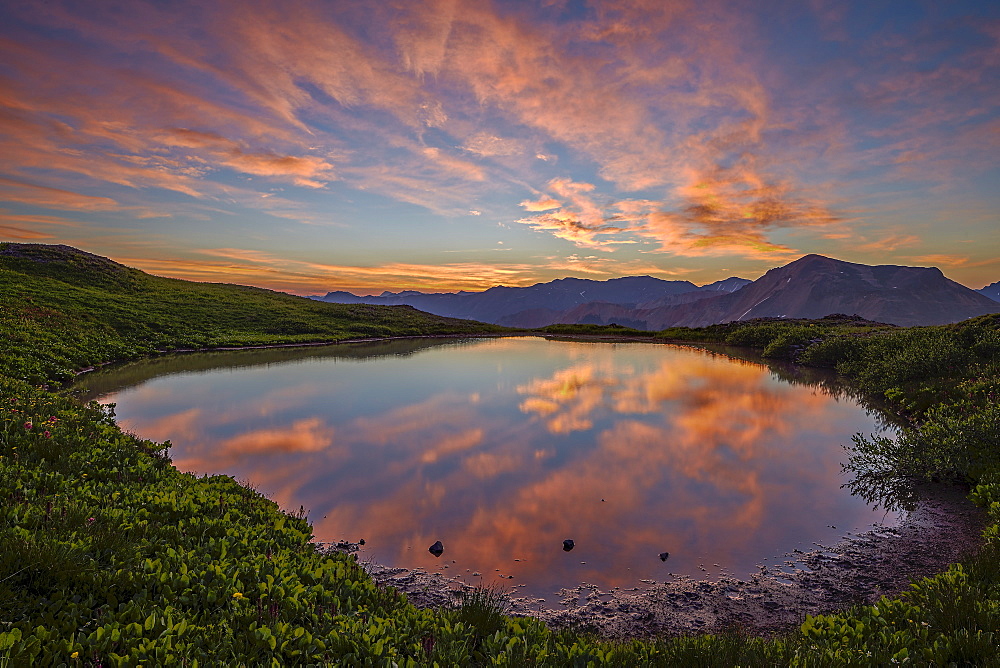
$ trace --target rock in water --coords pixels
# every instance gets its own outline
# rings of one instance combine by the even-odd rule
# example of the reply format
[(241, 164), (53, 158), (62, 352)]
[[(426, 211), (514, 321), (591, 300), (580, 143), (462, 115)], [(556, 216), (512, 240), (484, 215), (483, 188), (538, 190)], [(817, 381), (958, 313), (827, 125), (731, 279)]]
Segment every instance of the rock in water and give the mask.
[(440, 557), (444, 550), (443, 543), (439, 540), (432, 545), (427, 550), (436, 557)]
[(563, 541), (563, 550), (567, 552), (571, 551), (575, 546), (575, 541), (571, 539), (567, 539)]
[(669, 552), (662, 552), (658, 555), (661, 561), (665, 561), (667, 560), (669, 556)]

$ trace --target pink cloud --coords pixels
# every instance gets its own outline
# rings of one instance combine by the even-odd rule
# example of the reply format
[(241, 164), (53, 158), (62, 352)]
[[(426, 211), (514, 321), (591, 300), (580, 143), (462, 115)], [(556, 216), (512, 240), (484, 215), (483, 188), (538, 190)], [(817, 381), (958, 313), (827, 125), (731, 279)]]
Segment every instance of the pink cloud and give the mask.
[(0, 225), (0, 237), (4, 237), (23, 240), (49, 239), (53, 238), (53, 235), (37, 231), (12, 226)]
[(898, 249), (918, 245), (922, 242), (919, 236), (911, 234), (900, 233), (896, 234), (889, 234), (878, 239), (870, 240), (860, 236), (855, 236), (850, 243), (850, 247), (853, 251), (860, 252), (892, 252)]
[[(42, 27), (0, 41), (0, 58), (14, 65), (0, 82), (0, 144), (6, 176), (21, 186), (0, 185), (8, 201), (57, 209), (124, 211), (122, 194), (162, 188), (230, 212), (233, 201), (287, 219), (316, 224), (324, 215), (310, 204), (275, 205), (251, 191), (262, 183), (318, 189), (333, 181), (454, 218), (485, 207), (476, 200), (485, 195), (522, 203), (525, 225), (583, 248), (612, 249), (628, 243), (671, 255), (778, 257), (794, 252), (783, 239), (791, 234), (851, 234), (837, 191), (920, 178), (940, 188), (957, 187), (968, 170), (992, 167), (1000, 138), (994, 112), (1000, 99), (992, 74), (1000, 58), (996, 22), (970, 26), (978, 38), (952, 58), (948, 41), (932, 30), (919, 41), (891, 31), (863, 46), (865, 57), (885, 64), (867, 71), (846, 55), (803, 78), (796, 68), (768, 61), (755, 12), (713, 3), (640, 1), (595, 3), (567, 24), (526, 6), (504, 6), (467, 0), (431, 0), (415, 3), (299, 3), (294, 11), (265, 1), (170, 4), (134, 2), (122, 12), (58, 1), (10, 8), (26, 25)], [(831, 39), (847, 39), (842, 8), (813, 0), (808, 5)], [(102, 201), (72, 194), (107, 190), (115, 196)], [(635, 192), (656, 205), (623, 204)], [(858, 165), (878, 169), (878, 176), (856, 176)], [(593, 174), (569, 177), (582, 164)]]
[(83, 211), (106, 211), (118, 209), (121, 205), (112, 198), (86, 195), (70, 191), (26, 182), (18, 180), (0, 177), (0, 200), (40, 206), (55, 209)]
[(931, 254), (911, 256), (907, 259), (921, 265), (932, 266), (957, 267), (965, 265), (970, 262), (970, 258), (966, 256), (951, 254)]
[(547, 211), (558, 208), (563, 204), (560, 201), (550, 197), (544, 197), (536, 201), (524, 200), (520, 204), (526, 211), (535, 212)]

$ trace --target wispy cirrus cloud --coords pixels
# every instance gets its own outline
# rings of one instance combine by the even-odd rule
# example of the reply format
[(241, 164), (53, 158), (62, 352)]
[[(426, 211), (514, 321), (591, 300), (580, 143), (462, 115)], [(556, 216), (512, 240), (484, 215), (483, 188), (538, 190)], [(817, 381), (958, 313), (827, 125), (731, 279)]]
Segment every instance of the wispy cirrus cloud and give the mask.
[(508, 156), (519, 155), (525, 153), (524, 144), (519, 140), (501, 137), (485, 132), (479, 132), (466, 139), (461, 148), (466, 151), (485, 157)]
[(48, 226), (82, 228), (82, 223), (61, 217), (29, 214), (11, 214), (0, 208), (0, 236), (24, 241), (51, 239), (57, 237), (53, 232), (41, 231)]
[[(993, 210), (983, 187), (999, 146), (1000, 17), (970, 1), (914, 8), (906, 22), (855, 1), (846, 8), (818, 1), (781, 8), (744, 6), (723, 0), (663, 2), (652, 0), (535, 5), (453, 0), (423, 0), (407, 3), (295, 3), (294, 9), (266, 0), (162, 3), (136, 1), (122, 8), (59, 1), (5, 5), (0, 30), (0, 60), (8, 64), (0, 78), (0, 199), (42, 215), (46, 209), (106, 212), (119, 223), (169, 210), (171, 219), (132, 227), (163, 232), (182, 247), (195, 219), (215, 222), (254, 211), (253, 233), (271, 235), (264, 222), (298, 221), (317, 228), (298, 238), (298, 251), (341, 247), (324, 222), (333, 219), (370, 245), (380, 244), (386, 226), (419, 217), (402, 235), (411, 246), (451, 234), (450, 223), (467, 220), (462, 233), (490, 236), (499, 222), (554, 238), (567, 256), (582, 248), (621, 255), (658, 254), (664, 260), (725, 256), (777, 260), (805, 250), (867, 252), (841, 242), (861, 231), (888, 252), (931, 253), (922, 229), (892, 232), (885, 200), (920, 217), (929, 197), (968, 197)], [(49, 229), (11, 223), (9, 235), (50, 234)], [(201, 238), (192, 245), (221, 245)]]
[(0, 225), (0, 236), (11, 238), (18, 240), (29, 240), (52, 239), (54, 235), (39, 231), (7, 225)]
[(10, 202), (41, 206), (51, 209), (83, 211), (107, 211), (116, 209), (121, 206), (117, 201), (108, 197), (86, 195), (71, 191), (27, 182), (14, 179), (0, 177), (0, 200)]
[(889, 252), (893, 252), (898, 249), (912, 247), (920, 244), (921, 240), (919, 236), (913, 234), (899, 233), (885, 235), (875, 239), (868, 239), (867, 237), (859, 236), (851, 238), (851, 245), (854, 250), (862, 252), (884, 253)]

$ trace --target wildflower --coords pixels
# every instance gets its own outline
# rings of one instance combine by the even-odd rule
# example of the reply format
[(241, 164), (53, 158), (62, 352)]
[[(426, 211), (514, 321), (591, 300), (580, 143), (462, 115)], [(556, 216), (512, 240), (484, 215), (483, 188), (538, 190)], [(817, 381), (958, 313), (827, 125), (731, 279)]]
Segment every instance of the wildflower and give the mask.
[(244, 595), (240, 592), (234, 592), (232, 596), (233, 599), (239, 600), (244, 598)]
[(53, 424), (57, 422), (58, 422), (58, 418), (55, 416), (51, 416), (48, 418), (48, 422)]
[(33, 427), (33, 423), (30, 421), (28, 421), (24, 423), (24, 428), (27, 430), (31, 430)]
[(47, 430), (43, 432), (43, 436), (46, 438), (51, 438), (51, 432)]
[(95, 522), (97, 520), (93, 517), (91, 517), (87, 519), (88, 524), (91, 524)]
[(78, 651), (71, 653), (71, 658), (74, 659), (80, 658), (79, 657), (79, 653)]

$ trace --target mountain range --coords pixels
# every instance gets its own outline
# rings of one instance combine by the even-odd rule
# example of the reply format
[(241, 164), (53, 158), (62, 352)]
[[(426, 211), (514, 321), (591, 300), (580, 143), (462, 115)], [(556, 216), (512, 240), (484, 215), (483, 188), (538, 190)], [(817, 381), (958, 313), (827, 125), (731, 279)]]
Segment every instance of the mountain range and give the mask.
[(976, 291), (996, 301), (1000, 301), (1000, 281), (988, 285)]
[(816, 318), (835, 313), (860, 316), (870, 320), (905, 326), (946, 324), (989, 313), (1000, 312), (1000, 303), (989, 296), (1000, 287), (998, 283), (977, 292), (945, 277), (939, 269), (890, 265), (869, 266), (811, 254), (769, 271), (755, 281), (734, 277), (699, 287), (687, 281), (668, 281), (645, 276), (619, 278), (605, 281), (566, 278), (522, 288), (498, 286), (482, 292), (430, 293), (408, 291), (361, 297), (345, 292), (331, 292), (313, 299), (338, 303), (405, 304), (438, 315), (475, 320), (514, 327), (533, 328), (557, 323), (614, 324), (646, 330), (658, 330), (673, 326), (699, 326), (764, 317)]
[(424, 293), (415, 291), (385, 292), (377, 296), (357, 296), (349, 292), (337, 291), (313, 299), (337, 303), (361, 303), (383, 305), (407, 305), (434, 314), (498, 324), (510, 321), (512, 326), (525, 327), (516, 317), (523, 314), (524, 319), (534, 318), (545, 324), (555, 323), (563, 312), (589, 303), (612, 303), (632, 308), (674, 298), (682, 301), (692, 298), (684, 295), (714, 296), (737, 289), (750, 282), (746, 279), (732, 278), (699, 287), (688, 281), (671, 281), (644, 276), (633, 276), (600, 281), (568, 277), (526, 287), (496, 286), (482, 292)]

